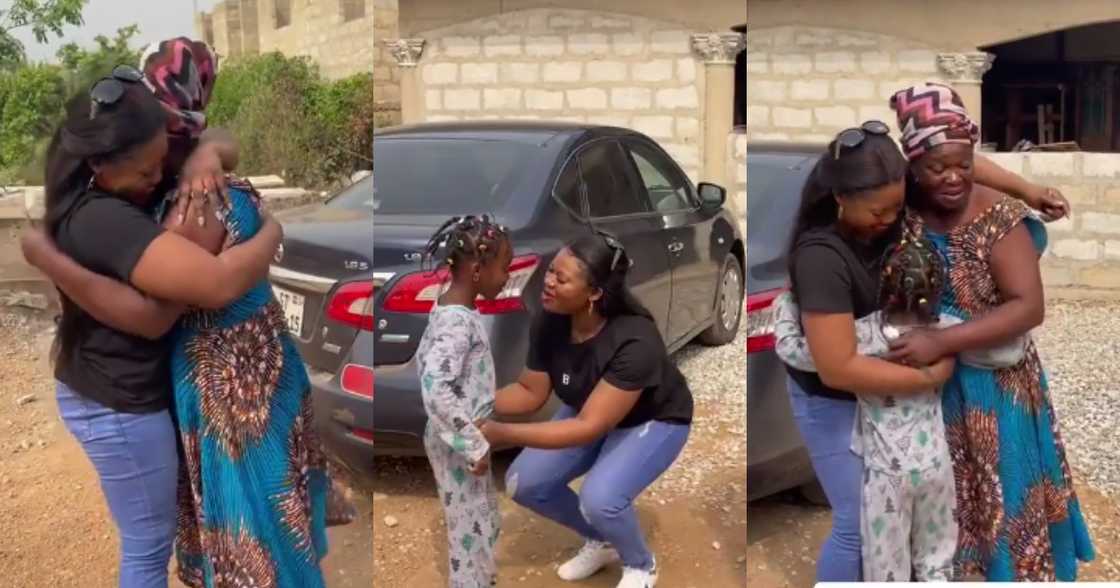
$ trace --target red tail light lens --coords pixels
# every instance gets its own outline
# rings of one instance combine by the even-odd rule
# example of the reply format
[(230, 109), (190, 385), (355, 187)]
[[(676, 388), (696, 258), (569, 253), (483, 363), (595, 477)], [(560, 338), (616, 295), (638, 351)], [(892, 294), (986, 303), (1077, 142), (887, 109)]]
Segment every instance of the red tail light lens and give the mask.
[[(386, 297), (383, 306), (384, 310), (391, 312), (425, 314), (429, 312), (447, 286), (449, 273), (444, 269), (434, 273), (424, 272), (411, 274), (402, 278)], [(507, 284), (498, 297), (493, 300), (477, 299), (476, 306), (482, 314), (502, 314), (523, 310), (522, 292), (538, 266), (539, 258), (534, 255), (515, 258), (509, 268), (510, 275)]]
[(368, 282), (356, 282), (345, 284), (338, 289), (330, 300), (326, 309), (326, 313), (329, 318), (356, 328), (369, 331), (373, 330), (374, 321), (372, 312), (374, 287), (372, 281)]
[(772, 305), (776, 297), (784, 292), (785, 288), (765, 291), (748, 296), (746, 305), (747, 315), (747, 353), (755, 353), (774, 349), (775, 343), (773, 328), (773, 309)]
[(342, 369), (340, 375), (340, 384), (342, 389), (346, 392), (354, 395), (372, 399), (374, 392), (374, 373), (372, 368), (354, 364), (346, 364)]

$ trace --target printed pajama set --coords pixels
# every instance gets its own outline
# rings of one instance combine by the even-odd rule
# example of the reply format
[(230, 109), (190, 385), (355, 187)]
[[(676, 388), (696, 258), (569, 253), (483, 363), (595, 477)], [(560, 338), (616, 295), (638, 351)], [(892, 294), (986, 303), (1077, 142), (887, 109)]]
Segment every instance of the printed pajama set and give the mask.
[(487, 455), (489, 446), (475, 422), (490, 417), (493, 411), (495, 388), (494, 364), (487, 336), (477, 311), (455, 305), (434, 307), (418, 350), (423, 403), (428, 419), (423, 442), (437, 483), (440, 500), (444, 509), (449, 542), (449, 587), (454, 588), (487, 588), (496, 584), (497, 574), (493, 553), (500, 529), (497, 493), (491, 470), (478, 477), (470, 472), (472, 466)]
[[(864, 459), (861, 517), (863, 581), (909, 581), (912, 576), (920, 581), (951, 581), (958, 531), (955, 515), (956, 498), (954, 474), (946, 436), (939, 393), (933, 391), (903, 396), (858, 395), (858, 409), (852, 436), (852, 450)], [(777, 354), (786, 364), (803, 371), (816, 371), (798, 319), (799, 311), (788, 292), (776, 301), (775, 333)], [(858, 354), (869, 356), (884, 356), (889, 350), (888, 333), (893, 339), (907, 328), (886, 324), (880, 310), (855, 321)], [(1024, 337), (994, 349), (962, 354), (961, 361), (981, 365), (1013, 365), (1022, 359), (1026, 342)], [(942, 328), (959, 324), (961, 319), (943, 314), (935, 327)]]

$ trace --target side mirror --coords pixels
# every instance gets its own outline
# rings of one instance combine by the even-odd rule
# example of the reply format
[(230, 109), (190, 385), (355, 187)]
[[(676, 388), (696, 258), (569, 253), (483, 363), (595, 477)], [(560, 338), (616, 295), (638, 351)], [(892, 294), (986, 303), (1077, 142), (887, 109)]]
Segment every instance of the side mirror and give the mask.
[(720, 209), (725, 203), (727, 194), (725, 188), (715, 184), (705, 182), (701, 182), (698, 186), (698, 191), (701, 202), (701, 207), (707, 209)]

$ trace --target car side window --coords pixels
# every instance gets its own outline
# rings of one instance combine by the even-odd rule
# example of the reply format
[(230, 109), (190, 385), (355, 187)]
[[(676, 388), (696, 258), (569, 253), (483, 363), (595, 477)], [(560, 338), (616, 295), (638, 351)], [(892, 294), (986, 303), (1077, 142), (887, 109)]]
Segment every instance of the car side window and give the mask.
[(651, 208), (659, 212), (669, 212), (693, 209), (693, 204), (687, 179), (676, 169), (674, 164), (653, 148), (640, 142), (628, 141), (627, 146), (641, 177)]
[(620, 145), (612, 140), (601, 140), (591, 144), (579, 153), (581, 176), (586, 189), (589, 213), (592, 218), (600, 218), (648, 212), (650, 210), (639, 196), (636, 187), (627, 171), (629, 165)]
[(580, 180), (579, 158), (572, 157), (567, 163), (558, 178), (553, 192), (555, 196), (562, 204), (581, 217), (586, 215), (583, 203)]

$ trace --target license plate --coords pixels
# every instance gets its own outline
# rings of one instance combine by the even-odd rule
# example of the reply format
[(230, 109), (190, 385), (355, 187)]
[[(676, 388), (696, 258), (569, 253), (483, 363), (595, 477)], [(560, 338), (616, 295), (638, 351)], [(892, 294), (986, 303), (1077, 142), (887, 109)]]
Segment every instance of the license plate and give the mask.
[(301, 336), (302, 330), (302, 323), (304, 314), (305, 300), (305, 296), (273, 286), (274, 295), (281, 306), (289, 331), (296, 336)]

